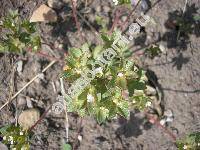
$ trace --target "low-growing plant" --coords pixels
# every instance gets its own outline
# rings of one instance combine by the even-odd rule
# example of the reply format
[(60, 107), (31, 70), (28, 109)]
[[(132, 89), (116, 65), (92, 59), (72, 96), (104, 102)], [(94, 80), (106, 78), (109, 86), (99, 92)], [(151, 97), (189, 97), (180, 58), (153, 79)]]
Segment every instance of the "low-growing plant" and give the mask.
[(192, 133), (188, 135), (184, 138), (180, 140), (179, 139), (176, 143), (179, 150), (199, 150), (200, 148), (200, 132), (194, 132), (196, 133)]
[(106, 34), (102, 34), (102, 38), (104, 43), (103, 45), (93, 46), (85, 44), (80, 48), (71, 48), (69, 51), (69, 55), (66, 60), (65, 70), (63, 74), (66, 80), (72, 83), (82, 76), (85, 70), (93, 68), (97, 73), (95, 77), (85, 89), (77, 97), (72, 100), (67, 100), (68, 112), (77, 112), (81, 116), (90, 115), (95, 117), (99, 123), (101, 123), (108, 119), (112, 119), (118, 115), (122, 116), (126, 118), (129, 116), (131, 108), (136, 108), (140, 110), (144, 110), (151, 103), (149, 98), (145, 94), (144, 89), (145, 91), (147, 79), (145, 75), (145, 72), (136, 65), (133, 60), (129, 60), (130, 52), (128, 49), (126, 44), (118, 42), (119, 49), (116, 51), (117, 55), (104, 69), (102, 66), (98, 66), (95, 62), (98, 58), (98, 56), (108, 48), (111, 48), (114, 42), (121, 37), (121, 32), (116, 30), (111, 36)]
[(2, 142), (7, 145), (9, 145), (9, 147), (13, 150), (29, 150), (30, 148), (29, 138), (30, 136), (28, 131), (27, 130), (23, 130), (20, 126), (10, 125), (12, 124), (5, 126), (1, 128), (0, 129), (0, 136), (1, 136), (3, 141)]
[(21, 53), (25, 51), (25, 49), (31, 48), (33, 51), (37, 51), (40, 48), (41, 44), (40, 36), (37, 34), (36, 33), (36, 28), (35, 23), (32, 23), (27, 20), (21, 20), (17, 11), (9, 11), (9, 14), (1, 21), (0, 25), (0, 29), (4, 34), (1, 35), (0, 42), (0, 52), (8, 52)]

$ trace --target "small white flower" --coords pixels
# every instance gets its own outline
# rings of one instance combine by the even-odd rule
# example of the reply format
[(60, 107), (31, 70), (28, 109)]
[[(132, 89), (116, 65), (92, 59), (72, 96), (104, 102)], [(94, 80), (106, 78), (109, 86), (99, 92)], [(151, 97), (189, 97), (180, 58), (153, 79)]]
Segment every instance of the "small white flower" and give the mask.
[(149, 100), (145, 105), (146, 107), (150, 107), (151, 106), (151, 102)]
[(123, 77), (124, 76), (123, 73), (120, 72), (120, 74), (119, 72), (117, 76), (119, 77)]
[(196, 144), (199, 146), (200, 146), (200, 143)]
[(187, 149), (187, 145), (184, 145), (183, 149)]
[(8, 141), (12, 141), (13, 139), (12, 135), (11, 137), (10, 135)]
[(92, 103), (90, 102), (94, 102), (94, 97), (90, 94), (88, 94), (87, 97), (87, 102)]
[(0, 21), (0, 25), (3, 25), (3, 21)]
[(132, 103), (135, 104), (136, 102), (137, 101), (133, 100)]
[(12, 139), (10, 143), (11, 143), (11, 144), (12, 146), (14, 142), (13, 141)]
[(3, 140), (6, 140), (6, 136), (5, 137), (4, 135)]
[[(16, 150), (16, 148), (11, 149), (14, 150)], [(21, 148), (21, 150), (22, 150), (22, 149)]]
[(103, 71), (102, 67), (99, 67), (95, 69), (95, 73), (98, 73), (102, 74), (103, 72), (101, 71)]
[(117, 5), (118, 5), (118, 0), (113, 0), (114, 4)]
[(79, 74), (81, 74), (81, 70), (80, 69), (76, 69), (76, 73)]
[(23, 135), (23, 132), (20, 132), (20, 135)]
[(63, 44), (59, 44), (58, 47), (60, 49), (64, 48), (63, 47)]

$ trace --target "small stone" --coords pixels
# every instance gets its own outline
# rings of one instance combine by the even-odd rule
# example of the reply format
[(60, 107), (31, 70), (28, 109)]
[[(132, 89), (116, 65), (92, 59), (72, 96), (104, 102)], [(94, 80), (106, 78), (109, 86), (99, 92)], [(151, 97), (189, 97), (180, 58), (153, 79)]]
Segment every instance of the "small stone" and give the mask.
[(173, 122), (174, 118), (172, 117), (167, 117), (166, 120), (166, 122)]
[(103, 9), (105, 13), (106, 13), (110, 12), (111, 8), (107, 6), (104, 6)]
[(161, 119), (160, 122), (160, 123), (163, 127), (166, 123), (166, 119)]
[(63, 6), (63, 3), (59, 0), (48, 0), (48, 3), (47, 1), (48, 6), (52, 8), (59, 9)]
[(164, 45), (160, 44), (159, 47), (162, 53), (166, 54), (166, 47), (165, 49)]
[(23, 61), (19, 60), (21, 61), (19, 61), (16, 63), (17, 67), (17, 72), (20, 74), (18, 75), (22, 74), (23, 66)]
[(78, 135), (78, 140), (81, 142), (83, 138), (82, 137), (81, 135)]
[(17, 106), (20, 107), (27, 105), (26, 104), (26, 99), (24, 97), (20, 96), (17, 101)]
[(152, 87), (147, 85), (146, 87), (148, 88), (145, 90), (147, 95), (156, 95), (156, 93), (157, 93), (155, 88)]
[(0, 150), (8, 150), (7, 146), (0, 142)]
[(164, 111), (164, 116), (169, 117), (173, 117), (173, 113), (172, 110), (168, 109), (169, 110)]
[(149, 4), (148, 6), (147, 0), (142, 0), (141, 3), (141, 8), (143, 11), (147, 11), (149, 8)]
[(99, 12), (97, 13), (101, 12), (101, 6), (97, 6), (95, 10), (97, 11), (95, 12)]
[(57, 20), (57, 15), (55, 11), (49, 7), (44, 4), (41, 5), (41, 6), (34, 11), (30, 19), (30, 22), (56, 22)]
[(26, 99), (27, 107), (29, 108), (33, 108), (33, 105), (30, 97), (27, 97)]
[(127, 16), (122, 16), (121, 20), (124, 22), (127, 20)]
[(19, 116), (18, 121), (20, 126), (25, 130), (29, 129), (31, 127), (38, 121), (40, 117), (40, 113), (38, 109), (30, 108), (32, 109), (28, 109), (22, 112)]

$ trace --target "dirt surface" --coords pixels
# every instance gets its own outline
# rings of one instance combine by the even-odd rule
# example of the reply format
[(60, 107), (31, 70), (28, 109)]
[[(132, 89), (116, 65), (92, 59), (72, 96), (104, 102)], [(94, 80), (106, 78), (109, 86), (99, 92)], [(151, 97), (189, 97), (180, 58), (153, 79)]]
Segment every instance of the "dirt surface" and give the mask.
[[(155, 23), (150, 24), (135, 42), (136, 46), (132, 48), (133, 51), (156, 41), (163, 44), (165, 48), (165, 52), (159, 57), (152, 59), (145, 56), (140, 56), (136, 55), (142, 67), (150, 72), (150, 78), (153, 78), (152, 73), (157, 77), (157, 86), (161, 87), (162, 97), (162, 104), (165, 110), (172, 110), (174, 117), (174, 121), (168, 124), (167, 129), (171, 131), (179, 138), (192, 131), (200, 131), (200, 53), (199, 49), (200, 45), (200, 23), (189, 20), (195, 27), (194, 32), (187, 34), (181, 35), (182, 41), (176, 44), (177, 30), (172, 28), (168, 28), (166, 24), (169, 19), (173, 19), (177, 11), (184, 9), (185, 0), (160, 0), (153, 8), (148, 11), (148, 15), (153, 18)], [(129, 120), (125, 120), (121, 118), (116, 119), (99, 126), (95, 119), (87, 117), (82, 119), (75, 114), (69, 114), (69, 141), (76, 147), (73, 149), (84, 150), (173, 150), (177, 149), (172, 138), (166, 132), (163, 128), (149, 123), (144, 114), (133, 110)], [(38, 108), (42, 114), (51, 104), (55, 103), (60, 92), (60, 84), (59, 79), (63, 65), (62, 61), (68, 48), (73, 46), (78, 47), (83, 43), (83, 39), (79, 38), (71, 12), (70, 6), (68, 2), (63, 4), (60, 9), (55, 9), (59, 18), (57, 23), (52, 24), (38, 23), (39, 30), (44, 40), (54, 44), (55, 48), (59, 43), (63, 44), (66, 51), (51, 50), (47, 45), (43, 45), (42, 51), (54, 57), (58, 57), (60, 61), (47, 70), (44, 74), (44, 78), (34, 82), (27, 88), (11, 103), (0, 112), (0, 126), (15, 122), (15, 118), (23, 110), (27, 109), (30, 104), (35, 108)], [(40, 55), (27, 54), (23, 56), (0, 54), (0, 106), (4, 104), (13, 94), (21, 88), (46, 66), (47, 66), (50, 60)], [(65, 137), (64, 113), (57, 115), (50, 111), (43, 120), (34, 130), (35, 135), (31, 141), (31, 149), (38, 150), (59, 150)], [(34, 10), (41, 4), (48, 2), (45, 0), (35, 0), (31, 1), (23, 0), (0, 0), (0, 17), (4, 16), (9, 8), (18, 9), (22, 18), (29, 18)], [(111, 0), (107, 1), (95, 0), (89, 5), (91, 11), (83, 15), (90, 21), (93, 26), (97, 25), (93, 22), (95, 14), (102, 14), (107, 20), (111, 19), (112, 13), (114, 7)], [(195, 10), (200, 8), (200, 0), (189, 0), (185, 19), (190, 19), (191, 15), (200, 15), (200, 10)], [(80, 20), (83, 34), (87, 40), (93, 43), (98, 42), (98, 38), (83, 21)], [(22, 74), (17, 73), (16, 68), (16, 61), (23, 60), (23, 69)], [(80, 13), (84, 7), (80, 6), (78, 10)], [(82, 137), (81, 141), (76, 140), (78, 136)], [(140, 15), (139, 9), (136, 15)], [(55, 85), (56, 90), (54, 90), (53, 85)], [(29, 104), (26, 103), (28, 98)], [(155, 4), (155, 0), (151, 1)], [(106, 9), (110, 9), (109, 13)]]

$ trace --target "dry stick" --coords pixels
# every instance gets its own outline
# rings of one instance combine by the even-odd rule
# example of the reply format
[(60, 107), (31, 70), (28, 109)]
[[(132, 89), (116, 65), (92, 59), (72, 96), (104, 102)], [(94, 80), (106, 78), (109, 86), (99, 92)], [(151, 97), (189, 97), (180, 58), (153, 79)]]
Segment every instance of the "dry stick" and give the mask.
[(116, 10), (116, 15), (112, 26), (108, 34), (112, 34), (113, 31), (116, 25), (118, 24), (119, 18), (121, 14), (120, 10)]
[(64, 97), (63, 100), (65, 115), (65, 120), (66, 118), (65, 124), (66, 134), (66, 138), (67, 144), (69, 140), (69, 135), (68, 137), (69, 133), (68, 135), (69, 131), (69, 123), (67, 111), (67, 107), (66, 102), (64, 98), (66, 97), (66, 94), (63, 81), (63, 78), (60, 78), (61, 88), (61, 92)]
[(41, 73), (43, 73), (55, 63), (57, 61), (53, 61), (51, 62), (50, 62), (48, 66), (45, 67), (42, 71), (42, 72), (38, 74), (34, 77), (23, 87), (13, 96), (12, 96), (10, 101), (7, 101), (2, 107), (1, 105), (0, 111), (7, 105), (15, 98), (27, 87), (36, 79), (41, 75)]
[(75, 4), (74, 6), (74, 1), (77, 6), (77, 0), (71, 0), (72, 6), (73, 17), (74, 17), (77, 29), (78, 29), (79, 35), (80, 35), (82, 40), (84, 39), (81, 33), (80, 28), (80, 24), (77, 17), (77, 12)]
[(77, 11), (78, 16), (86, 23), (95, 34), (96, 36), (100, 37), (100, 35), (96, 30), (84, 17), (78, 12)]
[(35, 128), (37, 124), (41, 122), (46, 116), (47, 114), (50, 110), (52, 106), (51, 104), (48, 109), (44, 112), (40, 118), (32, 127), (28, 129), (29, 132)]
[[(125, 25), (129, 22), (128, 21), (130, 18), (133, 12), (134, 12), (141, 1), (142, 0), (139, 0), (133, 9), (130, 13), (127, 18), (123, 24), (125, 27), (127, 26)], [(122, 25), (121, 24), (121, 29), (123, 29)], [(124, 32), (124, 31), (123, 30), (123, 32)], [(125, 29), (126, 29), (126, 28), (125, 28)]]

